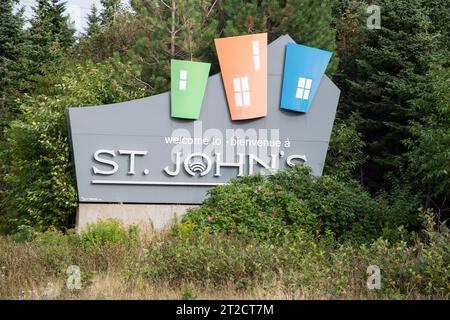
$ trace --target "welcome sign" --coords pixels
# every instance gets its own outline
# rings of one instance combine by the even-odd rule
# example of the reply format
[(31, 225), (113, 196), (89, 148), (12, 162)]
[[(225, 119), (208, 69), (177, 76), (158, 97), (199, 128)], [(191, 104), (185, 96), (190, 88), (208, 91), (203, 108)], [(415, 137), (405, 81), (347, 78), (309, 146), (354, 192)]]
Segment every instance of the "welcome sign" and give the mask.
[(282, 36), (268, 46), (266, 34), (217, 39), (216, 46), (222, 72), (208, 78), (210, 64), (172, 60), (172, 91), (146, 98), (117, 104), (68, 109), (70, 136), (75, 166), (79, 202), (196, 204), (203, 201), (209, 188), (226, 183), (233, 178), (257, 173), (268, 174), (301, 163), (309, 164), (315, 174), (321, 176), (331, 133), (340, 91), (324, 73), (331, 55), (324, 51), (295, 44), (289, 36)]

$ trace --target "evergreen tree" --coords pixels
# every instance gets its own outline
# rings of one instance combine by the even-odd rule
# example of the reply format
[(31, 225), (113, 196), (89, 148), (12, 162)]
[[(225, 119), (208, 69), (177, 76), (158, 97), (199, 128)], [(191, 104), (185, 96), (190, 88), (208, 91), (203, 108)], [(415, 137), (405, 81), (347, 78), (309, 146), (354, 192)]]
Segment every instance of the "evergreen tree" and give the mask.
[[(335, 30), (331, 27), (332, 19), (332, 5), (333, 1), (329, 0), (318, 1), (314, 0), (249, 0), (245, 1), (241, 0), (229, 0), (221, 2), (219, 15), (223, 28), (223, 32), (222, 36), (230, 36), (263, 32), (268, 32), (270, 42), (282, 35), (288, 34), (298, 43), (309, 45), (331, 51), (335, 51)], [(331, 73), (336, 69), (337, 62), (334, 57), (327, 73)]]
[(50, 22), (52, 27), (52, 33), (55, 37), (56, 41), (61, 45), (61, 48), (66, 49), (73, 45), (75, 40), (74, 35), (75, 31), (73, 27), (70, 22), (70, 17), (65, 13), (66, 9), (66, 2), (59, 0), (51, 0)]
[[(312, 0), (237, 0), (217, 1), (193, 0), (189, 1), (163, 0), (150, 1), (140, 0), (130, 2), (139, 19), (143, 19), (148, 30), (136, 43), (132, 49), (140, 64), (144, 66), (143, 75), (147, 74), (147, 81), (153, 85), (156, 92), (167, 89), (167, 83), (168, 58), (208, 61), (213, 63), (211, 73), (219, 71), (213, 38), (263, 32), (269, 32), (269, 42), (282, 35), (289, 34), (298, 42), (333, 51), (335, 47), (335, 34), (330, 25), (332, 21), (331, 0), (327, 0), (319, 2)], [(332, 71), (336, 63), (332, 63)]]
[(75, 30), (69, 25), (69, 16), (65, 15), (66, 3), (59, 0), (38, 0), (37, 6), (34, 8), (34, 15), (30, 22), (31, 23), (30, 32), (31, 37), (35, 44), (48, 47), (53, 46), (59, 47), (64, 49), (70, 47), (74, 42), (74, 34)]
[(429, 14), (432, 21), (432, 28), (436, 31), (440, 33), (443, 47), (450, 51), (450, 5), (448, 0), (429, 0), (424, 3), (429, 10)]
[(22, 19), (23, 10), (19, 10), (16, 14), (13, 13), (14, 5), (18, 2), (14, 0), (2, 0), (0, 3), (0, 135), (10, 115), (13, 102), (20, 92), (20, 84), (26, 71), (24, 67), (24, 51), (26, 50), (25, 37), (23, 29), (23, 17)]
[(33, 63), (31, 67), (32, 73), (38, 75), (42, 73), (41, 67), (46, 65), (50, 61), (54, 60), (59, 53), (60, 49), (65, 50), (74, 44), (74, 34), (75, 30), (69, 25), (69, 16), (65, 15), (66, 3), (59, 0), (38, 0), (37, 6), (33, 8), (34, 14), (30, 22), (31, 26), (28, 33), (30, 41), (32, 45), (31, 59)]
[[(365, 153), (369, 158), (363, 169), (363, 182), (374, 190), (386, 185), (388, 177), (398, 179), (404, 171), (405, 162), (403, 155), (406, 151), (403, 141), (409, 137), (409, 122), (415, 118), (411, 100), (417, 97), (420, 87), (424, 85), (424, 77), (433, 61), (437, 59), (439, 39), (432, 31), (432, 24), (423, 0), (381, 0), (376, 3), (382, 8), (381, 29), (367, 29), (365, 17), (360, 20), (356, 34), (359, 39), (356, 46), (340, 53), (346, 56), (346, 65), (341, 65), (339, 71), (347, 83), (342, 94), (342, 103), (349, 112), (359, 112), (360, 118), (359, 129), (366, 144)], [(340, 0), (346, 5), (351, 5), (352, 1)]]
[(318, 1), (312, 0), (267, 0), (263, 1), (257, 0), (230, 0), (221, 2), (221, 16), (224, 26), (224, 35), (227, 36), (261, 32), (268, 32), (271, 41), (285, 34), (289, 34), (296, 42), (310, 45), (316, 47), (333, 50), (335, 38), (334, 30), (330, 26), (332, 21), (331, 0)]
[(96, 6), (93, 4), (91, 8), (90, 14), (87, 17), (87, 24), (86, 35), (90, 37), (93, 36), (98, 35), (101, 31), (101, 20)]
[(102, 26), (106, 26), (112, 23), (116, 20), (117, 15), (121, 12), (122, 8), (121, 4), (121, 0), (101, 0), (100, 2), (103, 7), (103, 9), (101, 12), (100, 16), (101, 24)]
[(421, 92), (418, 98), (413, 100), (414, 111), (421, 115), (417, 120), (413, 121), (410, 130), (412, 134), (412, 138), (407, 141), (407, 145), (411, 151), (407, 155), (407, 159), (409, 164), (410, 174), (423, 186), (420, 191), (426, 196), (425, 204), (427, 208), (432, 207), (438, 209), (437, 212), (441, 213), (443, 220), (449, 218), (450, 214), (450, 96), (449, 92), (450, 84), (450, 67), (444, 63), (443, 66), (438, 65), (434, 66), (425, 79), (424, 86), (421, 87)]
[[(143, 65), (142, 74), (144, 80), (151, 85), (154, 92), (160, 92), (168, 89), (169, 81), (167, 76), (170, 72), (170, 59), (182, 59), (198, 61), (215, 61), (214, 38), (218, 36), (218, 23), (217, 16), (218, 2), (214, 1), (193, 0), (189, 1), (163, 0), (155, 1), (132, 1), (133, 10), (139, 13), (139, 18), (143, 20), (148, 32), (144, 33), (132, 48), (131, 55), (137, 63)], [(217, 70), (217, 63), (212, 71)]]

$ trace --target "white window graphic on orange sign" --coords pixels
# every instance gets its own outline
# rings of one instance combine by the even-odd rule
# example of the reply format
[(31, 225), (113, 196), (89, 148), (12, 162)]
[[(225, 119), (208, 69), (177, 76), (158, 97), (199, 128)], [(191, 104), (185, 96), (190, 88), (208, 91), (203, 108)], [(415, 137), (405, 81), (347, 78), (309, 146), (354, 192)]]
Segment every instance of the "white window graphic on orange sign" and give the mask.
[(180, 74), (179, 89), (180, 91), (184, 91), (186, 90), (187, 80), (187, 70), (180, 70)]
[(252, 42), (253, 56), (254, 66), (255, 70), (259, 70), (261, 69), (260, 56), (260, 42), (257, 40), (253, 41)]
[(237, 107), (250, 106), (251, 104), (250, 94), (249, 89), (249, 84), (248, 77), (243, 77), (239, 78), (233, 78), (235, 104)]
[(296, 94), (296, 98), (300, 99), (307, 100), (309, 99), (310, 91), (312, 84), (312, 79), (308, 79), (303, 77), (298, 78), (298, 82)]

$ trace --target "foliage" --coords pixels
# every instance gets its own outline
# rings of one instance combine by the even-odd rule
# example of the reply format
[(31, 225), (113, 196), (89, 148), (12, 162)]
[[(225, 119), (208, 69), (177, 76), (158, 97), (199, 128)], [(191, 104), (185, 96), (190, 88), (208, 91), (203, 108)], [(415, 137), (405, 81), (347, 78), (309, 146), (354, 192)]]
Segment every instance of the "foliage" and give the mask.
[[(135, 0), (130, 2), (135, 14), (123, 13), (117, 15), (114, 24), (110, 24), (98, 37), (82, 38), (77, 49), (85, 57), (89, 57), (95, 60), (111, 56), (114, 51), (120, 52), (122, 56), (142, 66), (142, 78), (151, 88), (154, 94), (168, 89), (169, 81), (170, 59), (186, 59), (196, 61), (207, 61), (212, 63), (212, 73), (219, 71), (213, 39), (218, 37), (267, 32), (271, 41), (284, 34), (289, 34), (298, 42), (334, 51), (334, 30), (330, 28), (331, 18), (331, 1), (323, 1), (319, 4), (311, 0), (281, 1), (277, 0), (263, 1), (244, 1), (240, 0), (226, 1), (149, 1)], [(337, 60), (334, 59), (329, 69), (329, 75), (335, 70)], [(240, 8), (238, 13), (235, 8)]]
[[(285, 1), (275, 0), (267, 0), (263, 1), (255, 0), (248, 1), (236, 0), (222, 1), (220, 10), (221, 24), (223, 27), (223, 36), (231, 36), (263, 32), (268, 32), (269, 36), (269, 41), (273, 41), (280, 36), (288, 34), (298, 43), (312, 46), (331, 51), (335, 50), (335, 30), (331, 28), (332, 16), (332, 5), (333, 1), (327, 0), (318, 2), (313, 0), (289, 0)], [(336, 68), (337, 62), (336, 56), (332, 60), (328, 69), (327, 74), (333, 74)]]
[(101, 24), (102, 26), (106, 26), (115, 22), (115, 20), (118, 15), (122, 10), (121, 0), (100, 0), (101, 6), (102, 4), (103, 9), (100, 14), (100, 18)]
[(88, 225), (87, 230), (82, 232), (80, 236), (80, 240), (83, 245), (99, 246), (103, 246), (107, 243), (114, 243), (121, 242), (125, 243), (129, 245), (133, 243), (138, 240), (138, 230), (136, 226), (131, 226), (126, 229), (119, 220), (113, 219), (108, 220), (100, 220), (94, 224)]
[(14, 101), (20, 94), (21, 81), (26, 73), (23, 66), (26, 60), (25, 49), (26, 51), (25, 40), (25, 33), (23, 29), (23, 10), (16, 13), (12, 12), (16, 1), (10, 0), (0, 1), (0, 137), (1, 137), (3, 129), (11, 118), (11, 114), (14, 110)]
[(69, 107), (91, 105), (98, 105), (130, 100), (144, 96), (146, 92), (145, 87), (137, 79), (139, 72), (127, 64), (122, 64), (118, 58), (104, 63), (66, 66), (63, 72), (52, 76), (52, 86), (43, 85), (43, 93), (33, 96), (27, 96), (22, 99), (21, 108), (23, 115), (18, 119), (13, 121), (5, 132), (6, 139), (2, 144), (0, 149), (2, 181), (10, 187), (4, 190), (3, 199), (4, 209), (10, 220), (17, 225), (24, 224), (40, 229), (52, 226), (63, 227), (71, 225), (76, 203), (76, 195), (72, 164), (69, 149), (65, 110)]
[(445, 53), (440, 49), (441, 43), (439, 35), (433, 26), (429, 10), (422, 0), (385, 0), (376, 2), (382, 9), (382, 18), (381, 29), (369, 29), (366, 25), (364, 5), (355, 6), (352, 1), (341, 0), (337, 9), (344, 14), (335, 24), (344, 30), (338, 30), (338, 36), (355, 35), (346, 47), (340, 47), (339, 54), (343, 56), (338, 71), (339, 77), (345, 84), (343, 88), (341, 112), (345, 112), (344, 117), (356, 111), (361, 115), (358, 129), (365, 144), (364, 152), (368, 158), (363, 168), (363, 183), (373, 191), (386, 187), (387, 175), (403, 177), (405, 165), (403, 155), (406, 151), (402, 141), (409, 137), (409, 122), (417, 116), (413, 111), (411, 100), (417, 97), (420, 92), (420, 84), (424, 82), (424, 77), (433, 62)]
[(215, 60), (214, 49), (214, 39), (218, 34), (218, 22), (217, 12), (218, 2), (198, 0), (186, 1), (139, 1), (132, 1), (132, 7), (138, 14), (136, 18), (144, 28), (138, 33), (139, 37), (131, 46), (128, 54), (131, 59), (143, 66), (143, 77), (151, 86), (156, 94), (169, 88), (170, 59), (176, 59), (211, 62)]
[(444, 49), (450, 50), (450, 7), (447, 0), (429, 0), (424, 2), (424, 4), (429, 11), (430, 17), (433, 22), (432, 26), (434, 30), (440, 34), (441, 41)]
[[(51, 230), (44, 233), (34, 233), (33, 237), (19, 241), (11, 237), (0, 236), (0, 298), (64, 299), (97, 298), (111, 297), (118, 298), (132, 297), (137, 298), (148, 298), (148, 288), (157, 288), (151, 296), (155, 298), (172, 297), (191, 299), (215, 296), (229, 297), (231, 288), (238, 290), (234, 295), (255, 297), (254, 292), (264, 292), (258, 298), (278, 296), (283, 299), (297, 297), (363, 299), (448, 299), (450, 294), (449, 280), (450, 270), (449, 230), (443, 223), (438, 229), (430, 212), (423, 212), (424, 231), (416, 235), (415, 239), (411, 244), (401, 239), (392, 243), (381, 238), (369, 243), (358, 245), (346, 243), (338, 244), (329, 236), (318, 240), (304, 233), (285, 235), (280, 238), (263, 240), (243, 238), (222, 233), (212, 234), (191, 233), (181, 236), (144, 233), (145, 237), (142, 241), (131, 241), (122, 227), (113, 222), (103, 222), (82, 235), (64, 234)], [(82, 281), (82, 290), (71, 291), (65, 288), (67, 277), (66, 269), (70, 265), (80, 266)], [(369, 265), (378, 265), (381, 270), (381, 290), (368, 290), (366, 286), (367, 277), (366, 270)], [(47, 291), (50, 282), (57, 290), (56, 296), (49, 297)], [(89, 240), (85, 242), (87, 232)]]
[(37, 5), (34, 9), (34, 15), (30, 21), (31, 26), (28, 31), (28, 35), (32, 46), (30, 57), (34, 64), (32, 68), (36, 71), (32, 73), (37, 73), (42, 65), (52, 61), (52, 50), (59, 49), (67, 49), (75, 42), (74, 34), (75, 30), (70, 27), (69, 18), (65, 13), (66, 7), (66, 3), (59, 0), (38, 0)]
[(357, 172), (365, 162), (365, 156), (363, 151), (365, 144), (356, 128), (356, 121), (349, 119), (335, 122), (330, 141), (324, 170), (326, 174), (332, 175), (340, 179), (348, 179), (356, 176), (355, 172)]
[(254, 239), (245, 239), (221, 233), (215, 234), (191, 234), (181, 237), (173, 238), (168, 241), (152, 243), (139, 265), (148, 280), (162, 279), (174, 286), (180, 285), (187, 281), (191, 283), (219, 287), (230, 284), (242, 289), (258, 286), (268, 291), (274, 280), (282, 284), (282, 290), (304, 290), (320, 288), (334, 299), (355, 291), (363, 297), (369, 293), (365, 286), (367, 278), (366, 270), (369, 265), (378, 265), (381, 269), (381, 290), (368, 295), (372, 298), (388, 297), (393, 298), (405, 297), (416, 298), (419, 292), (429, 297), (434, 296), (448, 297), (450, 290), (448, 286), (449, 262), (448, 230), (444, 225), (438, 233), (432, 225), (428, 225), (423, 241), (419, 237), (413, 245), (401, 240), (393, 243), (380, 238), (371, 243), (354, 246), (347, 243), (337, 244), (331, 239), (327, 237), (319, 241), (304, 234), (286, 235), (280, 238), (261, 241)]
[(340, 240), (348, 239), (357, 242), (364, 242), (381, 236), (384, 229), (394, 229), (402, 225), (414, 225), (418, 204), (408, 199), (410, 206), (400, 206), (404, 211), (395, 216), (391, 216), (397, 208), (387, 199), (380, 196), (380, 199), (373, 198), (354, 181), (342, 182), (331, 176), (313, 177), (307, 168), (299, 166), (285, 172), (280, 172), (268, 178), (258, 175), (234, 180), (229, 184), (210, 189), (207, 200), (198, 208), (191, 209), (183, 219), (181, 226), (174, 228), (177, 233), (204, 232), (223, 232), (264, 239), (275, 238), (287, 234), (305, 233), (318, 237), (330, 235)]
[(94, 3), (91, 8), (91, 10), (88, 16), (87, 17), (87, 21), (86, 36), (89, 37), (96, 36), (100, 34), (101, 32), (101, 19), (98, 13), (97, 7), (96, 7)]
[(428, 75), (423, 88), (423, 92), (420, 97), (414, 100), (415, 112), (421, 115), (420, 119), (413, 121), (410, 129), (413, 137), (405, 142), (410, 150), (406, 155), (410, 165), (411, 175), (421, 182), (426, 186), (423, 191), (428, 197), (427, 206), (431, 205), (438, 208), (443, 211), (449, 207), (448, 199), (450, 199), (450, 96), (449, 92), (450, 82), (450, 67), (446, 66), (440, 67), (436, 65)]

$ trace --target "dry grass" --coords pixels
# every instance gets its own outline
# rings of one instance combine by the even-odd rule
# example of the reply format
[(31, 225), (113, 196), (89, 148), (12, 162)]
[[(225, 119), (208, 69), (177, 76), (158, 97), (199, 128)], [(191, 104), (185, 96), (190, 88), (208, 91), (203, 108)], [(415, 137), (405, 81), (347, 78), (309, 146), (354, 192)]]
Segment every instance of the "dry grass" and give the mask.
[[(398, 274), (417, 264), (417, 259), (412, 248), (402, 246), (392, 247), (384, 243), (373, 245), (365, 252), (352, 248), (331, 249), (327, 252), (307, 242), (297, 243), (279, 247), (263, 244), (254, 244), (235, 239), (206, 238), (202, 240), (177, 239), (167, 234), (157, 234), (148, 231), (141, 233), (139, 239), (125, 238), (99, 244), (90, 242), (75, 235), (63, 235), (56, 233), (39, 234), (29, 241), (18, 241), (11, 238), (0, 236), (0, 299), (214, 299), (375, 299), (449, 299), (449, 288), (445, 289), (445, 279), (449, 266), (445, 256), (439, 263), (440, 256), (430, 256), (436, 268), (433, 272), (440, 272), (443, 278), (431, 279), (424, 283), (425, 274), (404, 279), (396, 278)], [(386, 273), (383, 291), (368, 290), (365, 283), (367, 276), (365, 272), (367, 265), (375, 261), (382, 264)], [(82, 288), (69, 290), (66, 284), (68, 276), (66, 270), (69, 265), (80, 265)], [(448, 250), (448, 243), (440, 249), (429, 252), (433, 253)]]
[[(209, 288), (194, 287), (193, 285), (187, 285), (181, 288), (167, 286), (166, 284), (146, 283), (140, 286), (132, 285), (122, 274), (107, 273), (95, 276), (89, 286), (76, 290), (67, 290), (64, 282), (59, 279), (48, 279), (47, 284), (36, 287), (32, 286), (28, 290), (18, 294), (17, 297), (8, 297), (14, 299), (70, 299), (93, 300), (113, 299), (130, 300), (164, 300), (169, 299), (173, 300), (182, 299), (230, 300), (263, 300), (267, 299), (284, 300), (314, 300), (335, 299), (336, 297), (326, 293), (322, 293), (320, 289), (310, 289), (298, 290), (295, 292), (287, 292), (285, 288), (279, 283), (274, 284), (271, 288), (255, 288), (248, 290), (244, 290), (237, 288), (232, 284), (221, 286), (220, 290)], [(363, 299), (368, 297), (366, 296), (359, 297), (351, 295), (343, 298), (354, 299)], [(185, 296), (185, 288), (189, 288), (193, 296)]]

